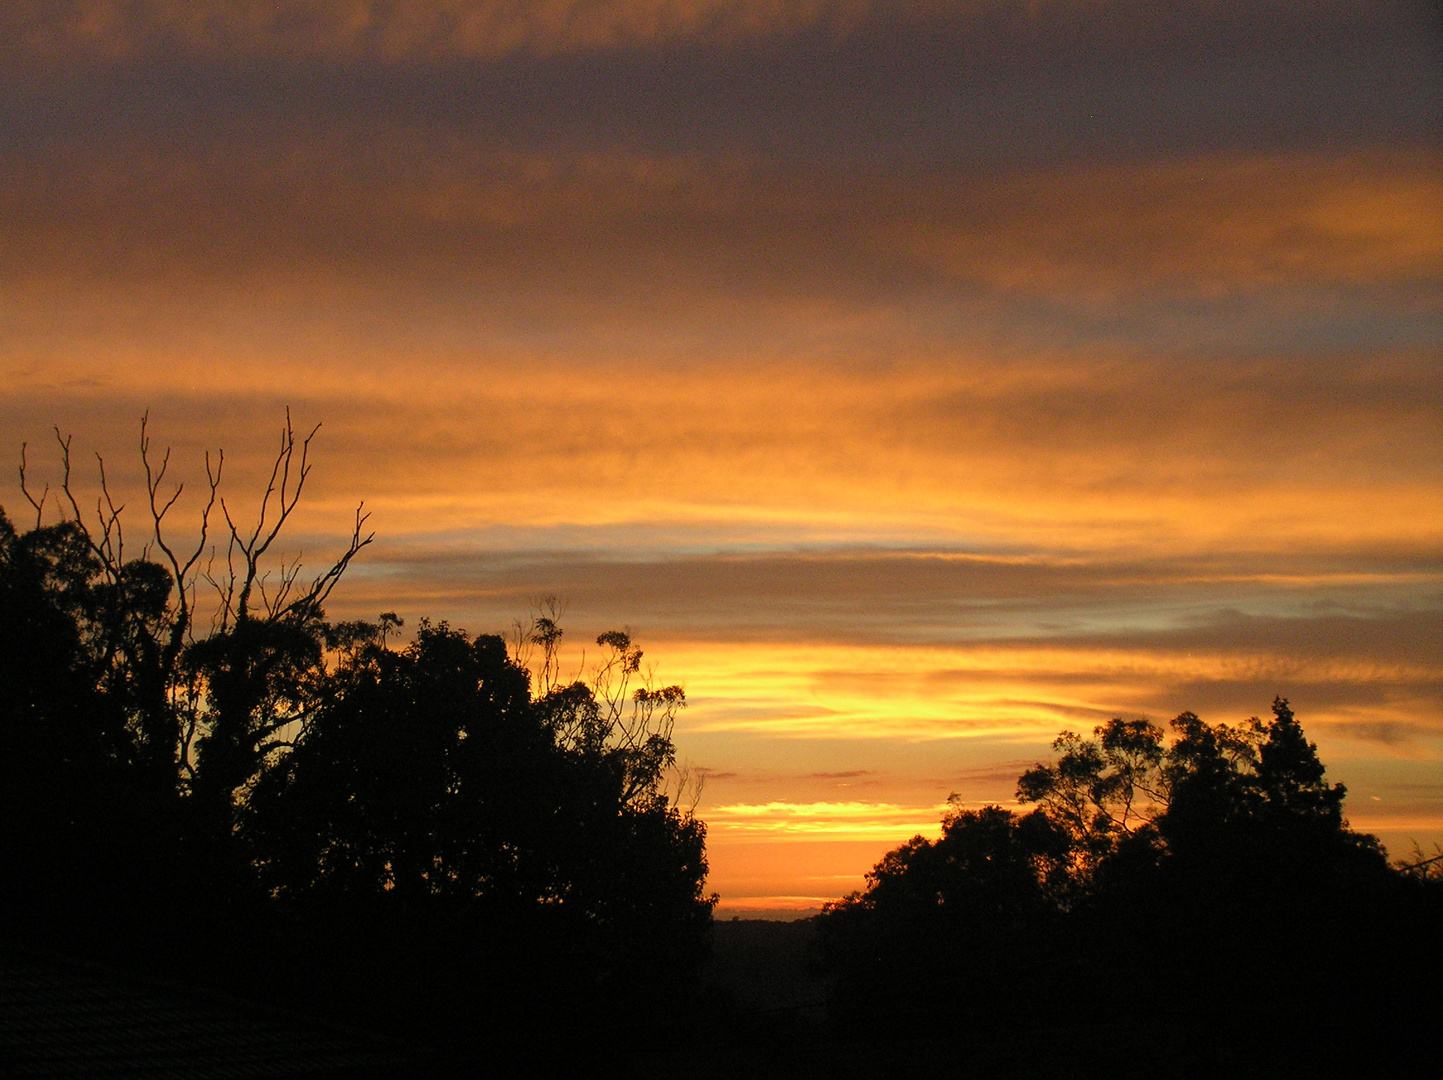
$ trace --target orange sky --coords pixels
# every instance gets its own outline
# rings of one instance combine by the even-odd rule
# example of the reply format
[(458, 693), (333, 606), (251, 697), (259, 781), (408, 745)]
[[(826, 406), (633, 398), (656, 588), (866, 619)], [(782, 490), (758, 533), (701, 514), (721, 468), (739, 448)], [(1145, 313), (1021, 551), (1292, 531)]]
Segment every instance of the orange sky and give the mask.
[[(139, 414), (194, 478), (205, 447), (225, 446), (236, 499), (252, 490), (287, 404), (303, 425), (323, 421), (312, 490), (290, 551), (321, 561), (364, 498), (380, 537), (332, 598), (333, 615), (443, 616), (474, 631), (502, 629), (547, 594), (565, 598), (569, 642), (628, 624), (663, 678), (688, 687), (678, 749), (706, 781), (700, 802), (723, 911), (805, 908), (853, 888), (882, 850), (937, 822), (946, 796), (1001, 802), (1062, 726), (1085, 730), (1113, 715), (1239, 720), (1287, 694), (1348, 797), (1352, 823), (1380, 833), (1396, 855), (1443, 840), (1443, 114), (1443, 32), (1432, 7), (1405, 3), (956, 3), (391, 0), (280, 5), (78, 1), (6, 5), (0, 17), (0, 434), (44, 475), (52, 423), (103, 453), (119, 484), (133, 484)], [(0, 501), (14, 515), (21, 498), (7, 480)]]

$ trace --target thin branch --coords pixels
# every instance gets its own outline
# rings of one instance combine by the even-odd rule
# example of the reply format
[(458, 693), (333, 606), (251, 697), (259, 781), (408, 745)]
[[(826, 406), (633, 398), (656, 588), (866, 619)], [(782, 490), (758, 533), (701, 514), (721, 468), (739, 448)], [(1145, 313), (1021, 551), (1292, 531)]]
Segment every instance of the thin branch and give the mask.
[[(117, 556), (117, 548), (124, 548), (119, 542), (119, 514), (125, 507), (116, 508), (110, 497), (102, 460), (97, 453), (97, 459), (100, 463), (102, 495), (97, 501), (98, 524), (101, 530), (101, 542), (97, 543), (89, 528), (85, 524), (78, 500), (71, 486), (72, 465), (70, 451), (72, 436), (61, 436), (58, 426), (53, 429), (61, 452), (62, 474), (61, 489), (69, 504), (75, 520), (86, 540), (88, 547), (100, 562), (107, 577), (114, 583), (120, 580), (120, 566)], [(111, 507), (108, 517), (102, 505), (101, 498)], [(61, 516), (64, 521), (64, 507), (61, 503)]]
[(78, 503), (70, 487), (71, 466), (70, 453), (71, 436), (62, 437), (57, 425), (54, 429), (56, 439), (61, 449), (62, 471), (62, 478), (61, 489), (69, 502), (77, 524), (82, 522), (82, 517)]
[(224, 452), (219, 452), (219, 466), (212, 472), (209, 452), (205, 453), (209, 496), (201, 516), (200, 534), (196, 545), (183, 564), (174, 550), (163, 537), (163, 521), (182, 494), (185, 485), (177, 484), (172, 494), (162, 505), (158, 505), (158, 494), (168, 468), (171, 452), (167, 447), (157, 470), (151, 470), (148, 412), (142, 416), (140, 447), (156, 544), (169, 561), (177, 592), (177, 615), (165, 648), (168, 658), (173, 660), (191, 633), (194, 603), (194, 568), (204, 551), (208, 539), (209, 517), (216, 501)]
[[(248, 618), (251, 596), (257, 584), (259, 562), (277, 538), (299, 501), (312, 466), (309, 460), (309, 446), (321, 426), (317, 424), (300, 443), (300, 461), (294, 464), (294, 483), (292, 479), (297, 440), (288, 407), (279, 447), (263, 497), (255, 528), (247, 539), (243, 539), (223, 499), (221, 504), (233, 542), (232, 553), (238, 549), (245, 561), (245, 572), (240, 581), (235, 609), (235, 618)], [(296, 610), (300, 604), (294, 603), (283, 609), (267, 611), (267, 617), (277, 617), (280, 611)], [(346, 553), (339, 565), (341, 571), (359, 547)], [(316, 590), (330, 591), (323, 583), (327, 575), (318, 581)], [(270, 517), (273, 498), (277, 507), (273, 521)], [(333, 568), (334, 578), (340, 573)]]
[(305, 608), (314, 610), (322, 607), (344, 573), (352, 559), (364, 548), (373, 542), (375, 534), (372, 530), (362, 537), (362, 531), (370, 517), (370, 513), (363, 513), (364, 502), (357, 506), (351, 538), (344, 553), (327, 572), (316, 579), (306, 594), (290, 605), (287, 611), (299, 611)]
[(103, 546), (105, 550), (105, 559), (113, 568), (115, 579), (119, 579), (119, 569), (124, 565), (123, 530), (120, 520), (120, 514), (125, 508), (124, 504), (117, 508), (110, 492), (103, 458), (97, 451), (96, 456), (98, 466), (101, 494), (97, 498), (97, 514), (100, 524)]
[(43, 509), (44, 503), (49, 494), (50, 489), (47, 483), (38, 501), (32, 495), (27, 486), (27, 452), (28, 444), (22, 442), (19, 474), (20, 488), (24, 496), (36, 512), (36, 529), (42, 528), (43, 519)]

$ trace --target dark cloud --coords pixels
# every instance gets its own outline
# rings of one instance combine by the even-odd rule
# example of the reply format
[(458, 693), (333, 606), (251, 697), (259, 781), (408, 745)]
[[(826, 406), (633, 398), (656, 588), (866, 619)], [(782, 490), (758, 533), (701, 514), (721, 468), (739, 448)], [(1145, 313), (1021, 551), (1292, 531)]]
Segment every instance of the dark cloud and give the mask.
[[(393, 566), (387, 577), (394, 584), (399, 573), (432, 583), (450, 581), (499, 605), (523, 605), (548, 591), (567, 596), (579, 609), (645, 617), (654, 633), (723, 635), (730, 639), (927, 642), (1009, 641), (1024, 647), (1043, 639), (1069, 648), (1107, 644), (1178, 652), (1271, 649), (1316, 657), (1351, 656), (1427, 664), (1443, 631), (1442, 568), (1431, 555), (1330, 557), (1240, 557), (1223, 569), (1212, 557), (1122, 561), (972, 556), (933, 552), (826, 549), (791, 553), (682, 555), (637, 560), (595, 554), (448, 554)], [(1289, 611), (1286, 616), (1241, 614), (1239, 605)]]
[(946, 783), (959, 784), (971, 788), (1000, 785), (1007, 787), (1015, 786), (1018, 777), (1036, 763), (1034, 759), (1019, 758), (991, 764), (982, 768), (963, 769), (950, 774), (944, 778)]
[[(765, 326), (764, 340), (812, 341), (818, 308), (889, 312), (931, 343), (970, 340), (1204, 349), (1421, 348), (1437, 339), (1439, 299), (1438, 171), (1443, 65), (1420, 9), (1404, 4), (1095, 3), (870, 4), (349, 2), (308, 5), (304, 16), (273, 5), (81, 1), (7, 5), (0, 14), (0, 117), (0, 266), (41, 311), (116, 306), (212, 321), (227, 289), (279, 306), (277, 320), (323, 310), (334, 325), (361, 321), (390, 339), (418, 331), (474, 342), (477, 324), (586, 340), (621, 318), (644, 319), (699, 347), (726, 352), (722, 326)], [(897, 354), (885, 335), (846, 342), (848, 356)]]
[[(103, 318), (110, 345), (127, 333), (153, 339), (195, 332), (264, 338), (309, 322), (372, 352), (423, 340), (453, 354), (540, 341), (550, 350), (714, 358), (843, 356), (854, 363), (945, 362), (961, 350), (1093, 353), (1075, 369), (1093, 392), (1078, 399), (1075, 385), (1035, 386), (1016, 405), (1056, 409), (1048, 397), (1098, 405), (1075, 424), (1147, 415), (1106, 397), (1145, 392), (1149, 411), (1191, 401), (1138, 365), (1130, 387), (1119, 381), (1118, 360), (1242, 357), (1277, 371), (1210, 373), (1219, 393), (1245, 396), (1270, 383), (1301, 422), (1316, 387), (1376, 396), (1400, 380), (1372, 377), (1386, 357), (1425, 353), (1443, 327), (1441, 154), (1420, 145), (1306, 157), (1206, 156), (1123, 167), (1076, 163), (1016, 172), (933, 165), (922, 176), (906, 168), (824, 177), (814, 170), (724, 154), (645, 156), (614, 149), (517, 152), (392, 129), (302, 136), (262, 124), (205, 146), (132, 144), (0, 153), (0, 265), (25, 308), (21, 328), (39, 336), (48, 311), (68, 335)], [(897, 422), (904, 433), (946, 434), (959, 418), (1003, 425), (1022, 419), (994, 409), (972, 416), (1000, 388), (977, 385), (931, 394)], [(1327, 352), (1342, 359), (1301, 370), (1293, 356)]]
[(328, 3), (308, 5), (304, 17), (264, 4), (97, 2), (11, 4), (0, 17), (12, 100), (24, 103), (10, 136), (78, 130), (128, 138), (137, 128), (185, 130), (198, 118), (274, 115), (401, 121), (408, 126), (484, 133), (529, 142), (600, 139), (674, 150), (745, 146), (775, 155), (880, 161), (898, 155), (1034, 162), (1067, 154), (1357, 143), (1437, 134), (1438, 115), (1427, 104), (1438, 85), (1439, 57), (1423, 5), (1404, 3), (1021, 3), (471, 3)]
[(1419, 589), (1398, 608), (1375, 610), (1367, 613), (1278, 616), (1245, 615), (1224, 609), (1199, 617), (1194, 626), (1149, 634), (1125, 633), (1107, 637), (1125, 646), (1146, 644), (1179, 652), (1229, 649), (1250, 652), (1270, 652), (1309, 661), (1348, 660), (1383, 670), (1393, 665), (1399, 671), (1436, 669), (1439, 656), (1437, 642), (1443, 639), (1443, 597), (1431, 589)]
[[(1387, 672), (1376, 672), (1347, 679), (1320, 677), (1301, 670), (1286, 657), (1274, 664), (1274, 673), (1234, 679), (1165, 678), (1145, 690), (1146, 701), (1139, 694), (1138, 707), (1161, 719), (1188, 709), (1211, 721), (1232, 722), (1250, 716), (1267, 715), (1267, 707), (1276, 696), (1287, 697), (1301, 715), (1317, 725), (1316, 714), (1324, 709), (1329, 712), (1328, 730), (1364, 740), (1392, 744), (1420, 736), (1437, 737), (1443, 709), (1443, 673), (1424, 679), (1390, 678)], [(1398, 708), (1415, 714), (1408, 720), (1338, 719), (1349, 715), (1385, 714)]]
[(1335, 721), (1328, 725), (1327, 731), (1363, 743), (1371, 743), (1390, 748), (1403, 748), (1415, 746), (1437, 736), (1437, 725), (1418, 721), (1409, 722), (1399, 721)]

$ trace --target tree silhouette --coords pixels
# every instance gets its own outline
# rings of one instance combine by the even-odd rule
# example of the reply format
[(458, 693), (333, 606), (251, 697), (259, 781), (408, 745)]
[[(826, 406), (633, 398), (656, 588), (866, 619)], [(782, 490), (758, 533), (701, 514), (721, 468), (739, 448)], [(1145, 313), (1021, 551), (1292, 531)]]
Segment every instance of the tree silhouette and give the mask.
[[(827, 908), (821, 919), (821, 963), (839, 976), (836, 1015), (850, 1032), (919, 1021), (938, 1037), (991, 1048), (1045, 1044), (1070, 1066), (1129, 1072), (1113, 1050), (1144, 1027), (1154, 1051), (1148, 1069), (1160, 1067), (1321, 1065), (1357, 1048), (1359, 1024), (1421, 1014), (1421, 1004), (1395, 980), (1399, 968), (1425, 978), (1430, 963), (1416, 945), (1443, 911), (1443, 898), (1424, 873), (1390, 870), (1375, 838), (1352, 832), (1343, 816), (1344, 787), (1332, 783), (1286, 700), (1278, 697), (1270, 720), (1211, 726), (1189, 712), (1172, 720), (1171, 737), (1145, 721), (1112, 720), (1086, 738), (1064, 732), (1053, 745), (1059, 757), (1023, 772), (1017, 798), (1037, 809), (1022, 817), (999, 807), (949, 811), (938, 841), (918, 837), (885, 856), (867, 877), (867, 889)], [(1341, 994), (1347, 984), (1374, 987), (1365, 1003)], [(1239, 1025), (1238, 1001), (1251, 1004), (1252, 1022)]]
[(939, 1022), (938, 1010), (945, 1010), (952, 1024), (983, 1028), (1007, 1019), (1016, 1008), (1016, 995), (1035, 985), (1046, 962), (1047, 940), (1052, 936), (1067, 871), (1070, 842), (1066, 832), (1040, 812), (1020, 818), (997, 805), (969, 811), (956, 804), (955, 797), (936, 842), (917, 836), (888, 854), (866, 875), (867, 889), (827, 908), (821, 920), (819, 949), (827, 965), (839, 974), (838, 1005), (846, 1022), (864, 1027), (914, 1023), (922, 1016)]
[[(609, 965), (667, 961), (664, 970), (694, 971), (712, 901), (701, 893), (706, 866), (702, 823), (672, 807), (662, 788), (673, 753), (669, 737), (657, 731), (642, 739), (643, 722), (608, 722), (591, 685), (575, 683), (532, 701), (528, 676), (497, 636), (477, 636), (423, 620), (415, 643), (396, 653), (370, 642), (344, 661), (327, 686), (327, 696), (288, 754), (260, 777), (245, 805), (241, 831), (266, 892), (294, 911), (357, 912), (380, 922), (424, 919), (465, 908), (483, 914), (492, 934), (518, 919), (546, 919), (578, 949), (593, 951)], [(655, 692), (643, 688), (633, 701), (644, 706)]]
[[(132, 679), (126, 678), (117, 637), (139, 638), (157, 614), (153, 591), (134, 591), (148, 603), (125, 609), (126, 623), (116, 632), (116, 583), (102, 580), (100, 563), (82, 529), (70, 521), (19, 534), (0, 511), (0, 727), (0, 756), (8, 773), (0, 790), (0, 856), (7, 916), (19, 911), (70, 912), (102, 882), (115, 903), (134, 909), (145, 905), (140, 886), (163, 875), (167, 833), (173, 833), (170, 790), (156, 776), (146, 743), (147, 729), (137, 722)], [(119, 579), (122, 586), (140, 576), (129, 572)]]
[[(130, 557), (124, 504), (111, 489), (104, 459), (97, 456), (99, 490), (88, 516), (74, 480), (70, 440), (56, 433), (60, 462), (59, 485), (33, 492), (23, 449), (19, 483), (35, 514), (35, 529), (19, 535), (6, 518), (2, 544), (6, 602), (0, 618), (11, 673), (3, 739), (13, 775), (8, 821), (28, 827), (7, 829), (3, 843), (28, 853), (11, 878), (11, 900), (45, 923), (92, 929), (98, 941), (156, 943), (217, 906), (214, 897), (237, 898), (245, 875), (232, 839), (237, 807), (320, 675), (321, 605), (354, 556), (370, 542), (360, 510), (346, 551), (322, 576), (302, 588), (299, 563), (270, 568), (265, 560), (299, 500), (310, 471), (311, 434), (299, 440), (288, 415), (253, 529), (244, 530), (220, 489), (224, 455), (206, 459), (207, 490), (193, 545), (180, 548), (172, 541), (169, 518), (184, 488), (167, 485), (170, 451), (156, 455), (143, 417), (138, 450), (146, 480), (146, 541), (138, 558)], [(202, 583), (214, 594), (212, 632), (196, 635)], [(212, 536), (217, 507), (226, 527), (223, 561), (217, 571)]]
[(298, 438), (288, 416), (254, 522), (246, 528), (219, 489), (223, 459), (217, 456), (194, 548), (172, 545), (167, 520), (181, 489), (163, 487), (170, 455), (155, 460), (143, 422), (140, 449), (150, 510), (149, 541), (139, 558), (128, 558), (122, 510), (101, 467), (97, 514), (86, 521), (71, 478), (70, 442), (62, 438), (60, 493), (32, 493), (22, 460), (21, 485), (36, 514), (35, 528), (19, 533), (0, 510), (0, 744), (8, 774), (0, 801), (4, 915), (11, 930), (77, 951), (223, 982), (230, 989), (283, 999), (322, 1001), (372, 1019), (437, 1031), (491, 1025), (547, 998), (609, 1014), (643, 993), (685, 996), (704, 954), (713, 898), (705, 896), (705, 826), (669, 797), (675, 716), (686, 700), (680, 686), (653, 687), (627, 632), (600, 635), (601, 659), (587, 680), (559, 681), (559, 623), (541, 617), (516, 644), (540, 654), (530, 670), (504, 640), (422, 620), (414, 641), (398, 650), (387, 641), (402, 623), (394, 611), (371, 622), (329, 623), (323, 605), (353, 559), (371, 541), (360, 509), (344, 553), (317, 578), (302, 580), (300, 563), (271, 562), (309, 476), (311, 435)]
[(1070, 732), (1063, 732), (1052, 745), (1062, 755), (1054, 765), (1036, 764), (1019, 778), (1017, 792), (1018, 802), (1039, 804), (1040, 810), (1068, 839), (1072, 877), (1081, 885), (1127, 841), (1146, 834), (1167, 803), (1169, 773), (1163, 769), (1165, 754), (1163, 732), (1148, 722), (1115, 719), (1095, 730), (1095, 738), (1087, 741)]

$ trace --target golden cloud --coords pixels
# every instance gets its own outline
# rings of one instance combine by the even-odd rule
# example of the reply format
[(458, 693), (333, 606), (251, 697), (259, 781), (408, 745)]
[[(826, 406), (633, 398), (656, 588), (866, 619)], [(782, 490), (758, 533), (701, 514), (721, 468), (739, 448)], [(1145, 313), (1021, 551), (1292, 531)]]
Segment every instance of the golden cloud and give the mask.
[(1376, 285), (1391, 281), (1415, 285), (1417, 304), (1437, 302), (1443, 260), (1443, 161), (1433, 147), (1337, 157), (1211, 156), (1118, 165), (1108, 164), (978, 180), (961, 177), (911, 184), (896, 198), (908, 211), (875, 227), (874, 241), (881, 251), (899, 247), (952, 276), (978, 281), (1005, 292), (1076, 297), (1095, 303), (1117, 303), (1143, 292), (1214, 298), (1298, 285)]
[[(981, 355), (873, 370), (826, 363), (710, 364), (668, 369), (662, 358), (628, 363), (588, 362), (583, 351), (548, 362), (356, 352), (300, 334), (271, 353), (243, 341), (198, 350), (193, 330), (166, 348), (69, 338), (63, 329), (37, 353), (11, 345), (10, 378), (1, 397), (13, 446), (48, 439), (46, 420), (64, 423), (118, 463), (128, 461), (139, 413), (151, 405), (159, 439), (183, 428), (181, 455), (197, 469), (205, 445), (226, 447), (241, 491), (265, 461), (270, 443), (255, 434), (273, 426), (287, 400), (305, 405), (297, 414), (325, 420), (312, 510), (331, 514), (338, 529), (359, 498), (374, 508), (382, 535), (422, 547), (448, 532), (469, 545), (486, 529), (531, 529), (527, 543), (550, 547), (576, 529), (624, 542), (672, 544), (665, 536), (740, 545), (788, 543), (1017, 546), (1054, 555), (1128, 551), (1150, 560), (1180, 554), (1428, 551), (1443, 525), (1435, 367), (1359, 361), (1299, 374), (1288, 362), (1207, 369), (1058, 359), (995, 368)], [(1192, 389), (1180, 395), (1171, 380), (1183, 374)], [(37, 402), (56, 410), (37, 423)]]
[(849, 802), (817, 802), (801, 803), (773, 801), (763, 804), (734, 804), (709, 807), (706, 813), (709, 834), (721, 839), (794, 839), (873, 840), (904, 839), (917, 834), (936, 834), (946, 805), (905, 807), (889, 803)]
[[(1207, 707), (1197, 699), (1207, 685), (1240, 686), (1259, 700), (1253, 711), (1284, 689), (1310, 704), (1309, 725), (1348, 738), (1360, 715), (1401, 721), (1426, 742), (1443, 734), (1438, 688), (1443, 682), (1443, 664), (1351, 656), (1311, 655), (1249, 647), (1211, 650), (1169, 648), (1166, 639), (1119, 648), (1101, 634), (1086, 644), (982, 644), (927, 647), (793, 643), (666, 642), (667, 665), (685, 673), (693, 706), (686, 725), (695, 732), (747, 732), (794, 738), (897, 740), (998, 740), (1045, 741), (1062, 728), (1088, 729), (1115, 714), (1153, 713), (1172, 701), (1176, 710)], [(1384, 688), (1394, 700), (1370, 701), (1361, 711), (1345, 698), (1332, 706), (1326, 699), (1334, 686), (1352, 686), (1354, 699), (1374, 697), (1366, 688)]]
[[(52, 421), (105, 455), (113, 481), (135, 492), (136, 418), (149, 406), (156, 440), (176, 443), (175, 475), (198, 480), (203, 447), (226, 446), (234, 506), (257, 494), (284, 404), (322, 429), (318, 469), (287, 555), (322, 560), (364, 497), (381, 538), (333, 599), (337, 617), (397, 608), (494, 630), (547, 592), (571, 590), (594, 629), (636, 620), (692, 701), (679, 730), (719, 774), (783, 770), (791, 779), (716, 781), (713, 862), (730, 896), (835, 896), (889, 845), (937, 822), (937, 799), (982, 756), (1015, 763), (1063, 728), (1190, 708), (1232, 720), (1289, 691), (1328, 758), (1404, 760), (1435, 786), (1440, 706), (1437, 537), (1443, 532), (1443, 385), (1435, 353), (1443, 290), (1443, 166), (1422, 106), (1435, 75), (1395, 5), (1073, 2), (319, 0), (310, 4), (76, 0), (0, 4), (0, 91), (10, 123), (0, 160), (0, 441), (29, 441), (39, 480)], [(1254, 77), (1215, 109), (1205, 95), (1231, 73), (1265, 71), (1275, 59), (1300, 91), (1277, 110)], [(1338, 67), (1328, 46), (1352, 20), (1390, 48)], [(1058, 80), (1065, 70), (1086, 102), (1119, 105), (1096, 146)], [(717, 84), (674, 74), (677, 45), (717, 63)], [(1399, 828), (1438, 819), (1416, 799), (1373, 814)], [(1206, 105), (1200, 131), (1178, 130), (1172, 95)], [(887, 63), (917, 76), (878, 88), (871, 73)], [(1306, 58), (1274, 47), (1307, 22)], [(23, 506), (11, 476), (0, 501)]]
[(302, 295), (393, 290), (403, 281), (490, 311), (564, 312), (563, 320), (594, 325), (641, 315), (750, 310), (849, 320), (850, 324), (927, 299), (935, 323), (938, 303), (993, 323), (1006, 305), (1041, 303), (1086, 317), (1150, 304), (1157, 317), (1179, 319), (1165, 304), (1248, 304), (1249, 325), (1317, 316), (1318, 308), (1345, 304), (1402, 319), (1423, 320), (1443, 299), (1443, 160), (1432, 146), (1377, 148), (1340, 154), (1203, 154), (1165, 160), (1003, 170), (953, 167), (918, 177), (793, 165), (783, 169), (755, 154), (657, 154), (623, 150), (520, 150), (450, 133), (341, 121), (327, 132), (246, 125), (180, 150), (138, 143), (117, 154), (76, 146), (8, 159), (0, 186), (0, 219), (11, 234), (0, 259), (17, 285), (95, 281), (128, 291), (152, 289), (279, 291)]

